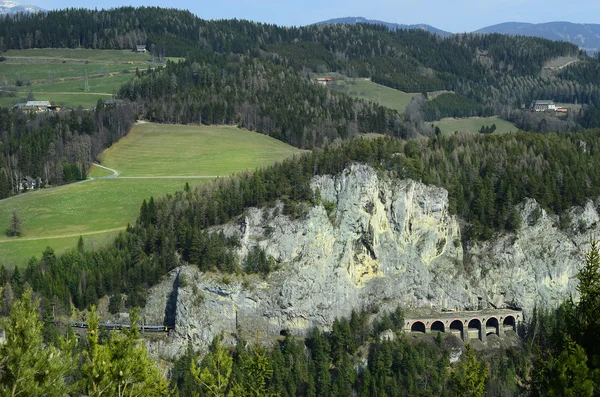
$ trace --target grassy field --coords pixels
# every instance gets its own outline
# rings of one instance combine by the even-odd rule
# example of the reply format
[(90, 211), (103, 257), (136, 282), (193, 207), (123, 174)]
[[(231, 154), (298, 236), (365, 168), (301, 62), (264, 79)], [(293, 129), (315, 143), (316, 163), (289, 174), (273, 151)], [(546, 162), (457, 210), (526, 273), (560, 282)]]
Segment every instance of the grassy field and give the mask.
[[(94, 106), (99, 99), (109, 99), (120, 87), (124, 83), (133, 77), (136, 68), (143, 70), (152, 64), (152, 56), (147, 53), (136, 53), (126, 50), (57, 49), (31, 49), (27, 50), (10, 50), (3, 54), (5, 61), (0, 63), (0, 84), (7, 89), (16, 89), (16, 97), (0, 97), (0, 106), (11, 106), (24, 100), (31, 91), (37, 100), (48, 100), (55, 104), (71, 107), (83, 106), (88, 107)], [(88, 77), (89, 91), (84, 93), (84, 81), (87, 73)]]
[(439, 127), (443, 134), (450, 134), (456, 131), (461, 132), (474, 133), (478, 133), (482, 126), (491, 126), (495, 124), (497, 128), (495, 133), (500, 134), (505, 133), (516, 132), (518, 129), (511, 123), (497, 117), (474, 117), (470, 118), (457, 119), (453, 118), (446, 118), (432, 123)]
[(5, 63), (0, 65), (0, 81), (6, 81), (13, 84), (18, 80), (24, 82), (28, 81), (48, 83), (55, 82), (60, 79), (75, 77), (83, 79), (87, 71), (88, 76), (101, 75), (118, 72), (135, 70), (132, 65), (122, 64), (83, 64), (79, 63), (55, 64), (48, 64), (42, 69), (39, 64), (13, 64)]
[(92, 62), (145, 62), (151, 59), (151, 55), (147, 53), (138, 53), (128, 50), (114, 50), (76, 49), (64, 49), (45, 48), (43, 49), (9, 50), (2, 55), (8, 59), (16, 57), (31, 58), (56, 58), (65, 59), (88, 60)]
[[(135, 75), (131, 73), (127, 74), (121, 74), (109, 77), (93, 78), (88, 79), (89, 92), (84, 92), (84, 80), (69, 81), (37, 85), (31, 86), (31, 91), (37, 100), (48, 100), (55, 104), (74, 107), (79, 106), (88, 107), (95, 106), (99, 99), (110, 99), (114, 93), (118, 91), (122, 84), (130, 80)], [(27, 90), (21, 92), (26, 96), (29, 91)]]
[[(46, 246), (51, 246), (58, 252), (74, 247), (80, 235), (84, 235), (86, 243), (98, 245), (107, 242), (106, 236), (113, 236), (137, 218), (142, 200), (182, 190), (187, 181), (191, 186), (209, 182), (210, 178), (192, 178), (191, 175), (228, 175), (233, 172), (267, 165), (301, 151), (263, 135), (230, 127), (157, 125), (149, 123), (137, 125), (131, 133), (101, 155), (105, 165), (123, 172), (122, 177), (110, 179), (100, 179), (37, 191), (0, 201), (0, 231), (6, 230), (13, 210), (17, 212), (22, 220), (23, 234), (19, 239), (12, 239), (0, 234), (0, 262), (9, 266), (22, 265), (33, 255), (39, 256)], [(113, 173), (94, 166), (89, 175), (98, 178)], [(146, 179), (126, 178), (138, 176), (157, 177)], [(149, 154), (155, 152), (154, 161)]]
[(338, 75), (335, 76), (334, 89), (338, 89), (355, 97), (378, 103), (386, 107), (397, 110), (401, 113), (404, 113), (406, 107), (413, 97), (422, 95), (417, 93), (407, 93), (377, 84), (368, 79), (358, 79), (342, 78)]
[(229, 126), (218, 126), (206, 127), (160, 124), (147, 123), (135, 126), (130, 133), (116, 145), (108, 149), (98, 157), (102, 165), (119, 171), (122, 176), (169, 176), (173, 175), (190, 176), (225, 176), (241, 170), (250, 169), (269, 164), (298, 152), (296, 149), (280, 141), (265, 136)]

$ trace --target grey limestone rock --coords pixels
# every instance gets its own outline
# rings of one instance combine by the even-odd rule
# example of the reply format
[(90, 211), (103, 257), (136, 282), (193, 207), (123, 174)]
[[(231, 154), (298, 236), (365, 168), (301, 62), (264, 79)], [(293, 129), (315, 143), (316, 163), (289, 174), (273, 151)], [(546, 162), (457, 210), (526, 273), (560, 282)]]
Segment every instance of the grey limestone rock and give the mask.
[[(438, 310), (465, 310), (483, 308), (520, 307), (528, 314), (536, 304), (555, 306), (569, 294), (576, 294), (575, 275), (584, 258), (590, 231), (560, 230), (558, 218), (548, 214), (533, 200), (526, 200), (517, 208), (523, 220), (521, 229), (514, 234), (503, 234), (489, 241), (463, 246), (458, 218), (449, 213), (447, 190), (410, 180), (396, 180), (365, 165), (352, 165), (338, 175), (314, 177), (311, 187), (320, 193), (323, 204), (311, 208), (296, 220), (284, 215), (282, 203), (270, 208), (250, 208), (240, 220), (214, 229), (240, 238), (239, 258), (243, 258), (256, 244), (277, 262), (279, 268), (265, 279), (255, 276), (228, 276), (199, 272), (194, 266), (183, 266), (173, 271), (162, 284), (152, 288), (146, 314), (157, 318), (168, 312), (176, 327), (169, 338), (153, 347), (156, 354), (169, 358), (182, 354), (189, 342), (197, 349), (205, 350), (217, 333), (223, 332), (225, 341), (232, 343), (240, 334), (247, 340), (273, 340), (286, 331), (299, 336), (308, 335), (313, 327), (329, 328), (336, 317), (349, 316), (352, 310), (377, 306), (383, 310), (393, 310), (398, 304), (407, 308), (428, 307)], [(571, 210), (572, 223), (595, 228), (599, 218), (596, 204), (590, 201), (585, 207)]]

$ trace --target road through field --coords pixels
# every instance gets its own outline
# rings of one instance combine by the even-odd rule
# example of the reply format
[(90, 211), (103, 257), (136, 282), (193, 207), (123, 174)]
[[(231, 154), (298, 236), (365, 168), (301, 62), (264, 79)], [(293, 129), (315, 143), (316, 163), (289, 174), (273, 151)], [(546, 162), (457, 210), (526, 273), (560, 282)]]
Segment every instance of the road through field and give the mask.
[(103, 166), (97, 163), (92, 163), (92, 165), (102, 168), (111, 172), (113, 172), (113, 175), (93, 178), (89, 180), (100, 179), (111, 179), (115, 178), (124, 179), (214, 179), (220, 176), (208, 176), (204, 175), (186, 176), (182, 176), (178, 175), (174, 176), (120, 176), (120, 172), (114, 169)]
[[(29, 241), (44, 240), (64, 238), (95, 235), (96, 234), (102, 234), (107, 233), (114, 232), (127, 229), (125, 227), (118, 227), (114, 228), (89, 232), (78, 233), (61, 235), (57, 235), (42, 237), (18, 238), (19, 242), (24, 241)], [(0, 240), (0, 244), (14, 241), (18, 241), (16, 240), (7, 239), (3, 240)]]

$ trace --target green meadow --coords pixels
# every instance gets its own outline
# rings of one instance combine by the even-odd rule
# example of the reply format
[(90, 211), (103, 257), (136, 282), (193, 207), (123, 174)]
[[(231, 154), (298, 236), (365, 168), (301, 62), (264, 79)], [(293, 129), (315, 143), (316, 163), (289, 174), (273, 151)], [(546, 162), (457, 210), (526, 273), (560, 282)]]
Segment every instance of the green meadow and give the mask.
[[(123, 83), (131, 79), (136, 68), (142, 70), (152, 66), (152, 56), (147, 53), (137, 53), (127, 50), (56, 49), (29, 49), (27, 50), (10, 50), (2, 54), (4, 61), (0, 63), (0, 83), (5, 91), (13, 91), (16, 95), (0, 97), (0, 106), (10, 106), (23, 101), (32, 94), (36, 100), (48, 100), (57, 105), (72, 107), (82, 106), (87, 108), (95, 105), (99, 99), (110, 99)], [(88, 75), (88, 91), (85, 90), (85, 75)]]
[(105, 50), (87, 49), (79, 48), (75, 49), (63, 48), (44, 48), (40, 49), (9, 50), (2, 54), (6, 59), (15, 58), (57, 58), (63, 60), (87, 60), (90, 62), (145, 62), (151, 59), (151, 55), (147, 53), (138, 53), (128, 50)]
[(122, 172), (118, 178), (102, 179), (113, 173), (98, 167), (91, 167), (90, 176), (97, 179), (28, 193), (0, 201), (0, 230), (7, 230), (12, 211), (16, 211), (22, 221), (23, 235), (16, 239), (0, 234), (0, 262), (8, 266), (21, 266), (33, 255), (39, 257), (45, 247), (50, 246), (58, 253), (75, 246), (81, 234), (87, 246), (99, 246), (106, 243), (128, 224), (136, 221), (142, 200), (175, 192), (183, 189), (187, 181), (192, 186), (212, 181), (211, 176), (225, 176), (235, 172), (267, 165), (301, 152), (297, 149), (261, 134), (223, 126), (183, 126), (146, 123), (136, 125), (129, 134), (99, 156), (104, 165)]
[(346, 93), (354, 97), (377, 103), (381, 105), (398, 111), (404, 114), (406, 107), (413, 97), (422, 95), (418, 93), (408, 93), (401, 91), (375, 83), (369, 79), (363, 78), (351, 78), (335, 73), (330, 74), (318, 75), (318, 77), (330, 77), (334, 79), (334, 83), (331, 85), (332, 89), (338, 90)]
[(266, 164), (270, 164), (299, 152), (296, 148), (264, 135), (229, 126), (193, 126), (146, 123), (136, 125), (127, 136), (121, 139), (118, 144), (104, 151), (98, 158), (102, 165), (119, 171), (121, 176), (226, 176), (238, 171), (257, 168)]
[(474, 117), (470, 118), (463, 118), (459, 119), (451, 118), (446, 118), (432, 123), (437, 126), (438, 126), (443, 134), (450, 134), (455, 132), (455, 131), (467, 133), (478, 133), (482, 126), (486, 126), (491, 127), (494, 123), (497, 128), (495, 132), (496, 134), (500, 134), (514, 132), (518, 130), (516, 126), (508, 121), (495, 117)]

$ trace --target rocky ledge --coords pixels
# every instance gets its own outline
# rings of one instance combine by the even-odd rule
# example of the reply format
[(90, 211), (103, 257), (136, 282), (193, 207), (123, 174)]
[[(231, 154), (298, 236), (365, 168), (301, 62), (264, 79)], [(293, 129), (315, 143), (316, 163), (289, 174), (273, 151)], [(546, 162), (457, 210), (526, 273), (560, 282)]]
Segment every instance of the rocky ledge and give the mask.
[(397, 180), (366, 165), (352, 165), (339, 175), (315, 177), (312, 182), (313, 191), (320, 192), (321, 204), (311, 207), (297, 219), (291, 219), (284, 213), (282, 203), (270, 208), (250, 208), (239, 221), (213, 229), (229, 235), (241, 235), (238, 257), (243, 259), (251, 248), (258, 245), (279, 265), (267, 278), (201, 273), (193, 266), (183, 266), (174, 270), (165, 280), (151, 290), (144, 314), (148, 323), (174, 322), (176, 327), (169, 338), (155, 342), (149, 347), (159, 356), (171, 358), (182, 354), (189, 342), (198, 350), (206, 349), (215, 335), (222, 331), (232, 343), (236, 335), (264, 340), (279, 337), (283, 331), (306, 336), (315, 325), (327, 329), (336, 317), (348, 316), (353, 309), (376, 308), (389, 311), (399, 305), (410, 308), (429, 307), (438, 310), (464, 310), (512, 307), (523, 308), (526, 317), (536, 304), (554, 306), (570, 294), (576, 294), (576, 274), (584, 259), (591, 235), (599, 230), (597, 204), (590, 201), (584, 207), (571, 209), (571, 225), (559, 229), (557, 217), (548, 214), (533, 200), (529, 199), (517, 206), (523, 222), (517, 233), (500, 235), (487, 242), (462, 245), (458, 218), (448, 212), (448, 195), (446, 190), (410, 180)]

